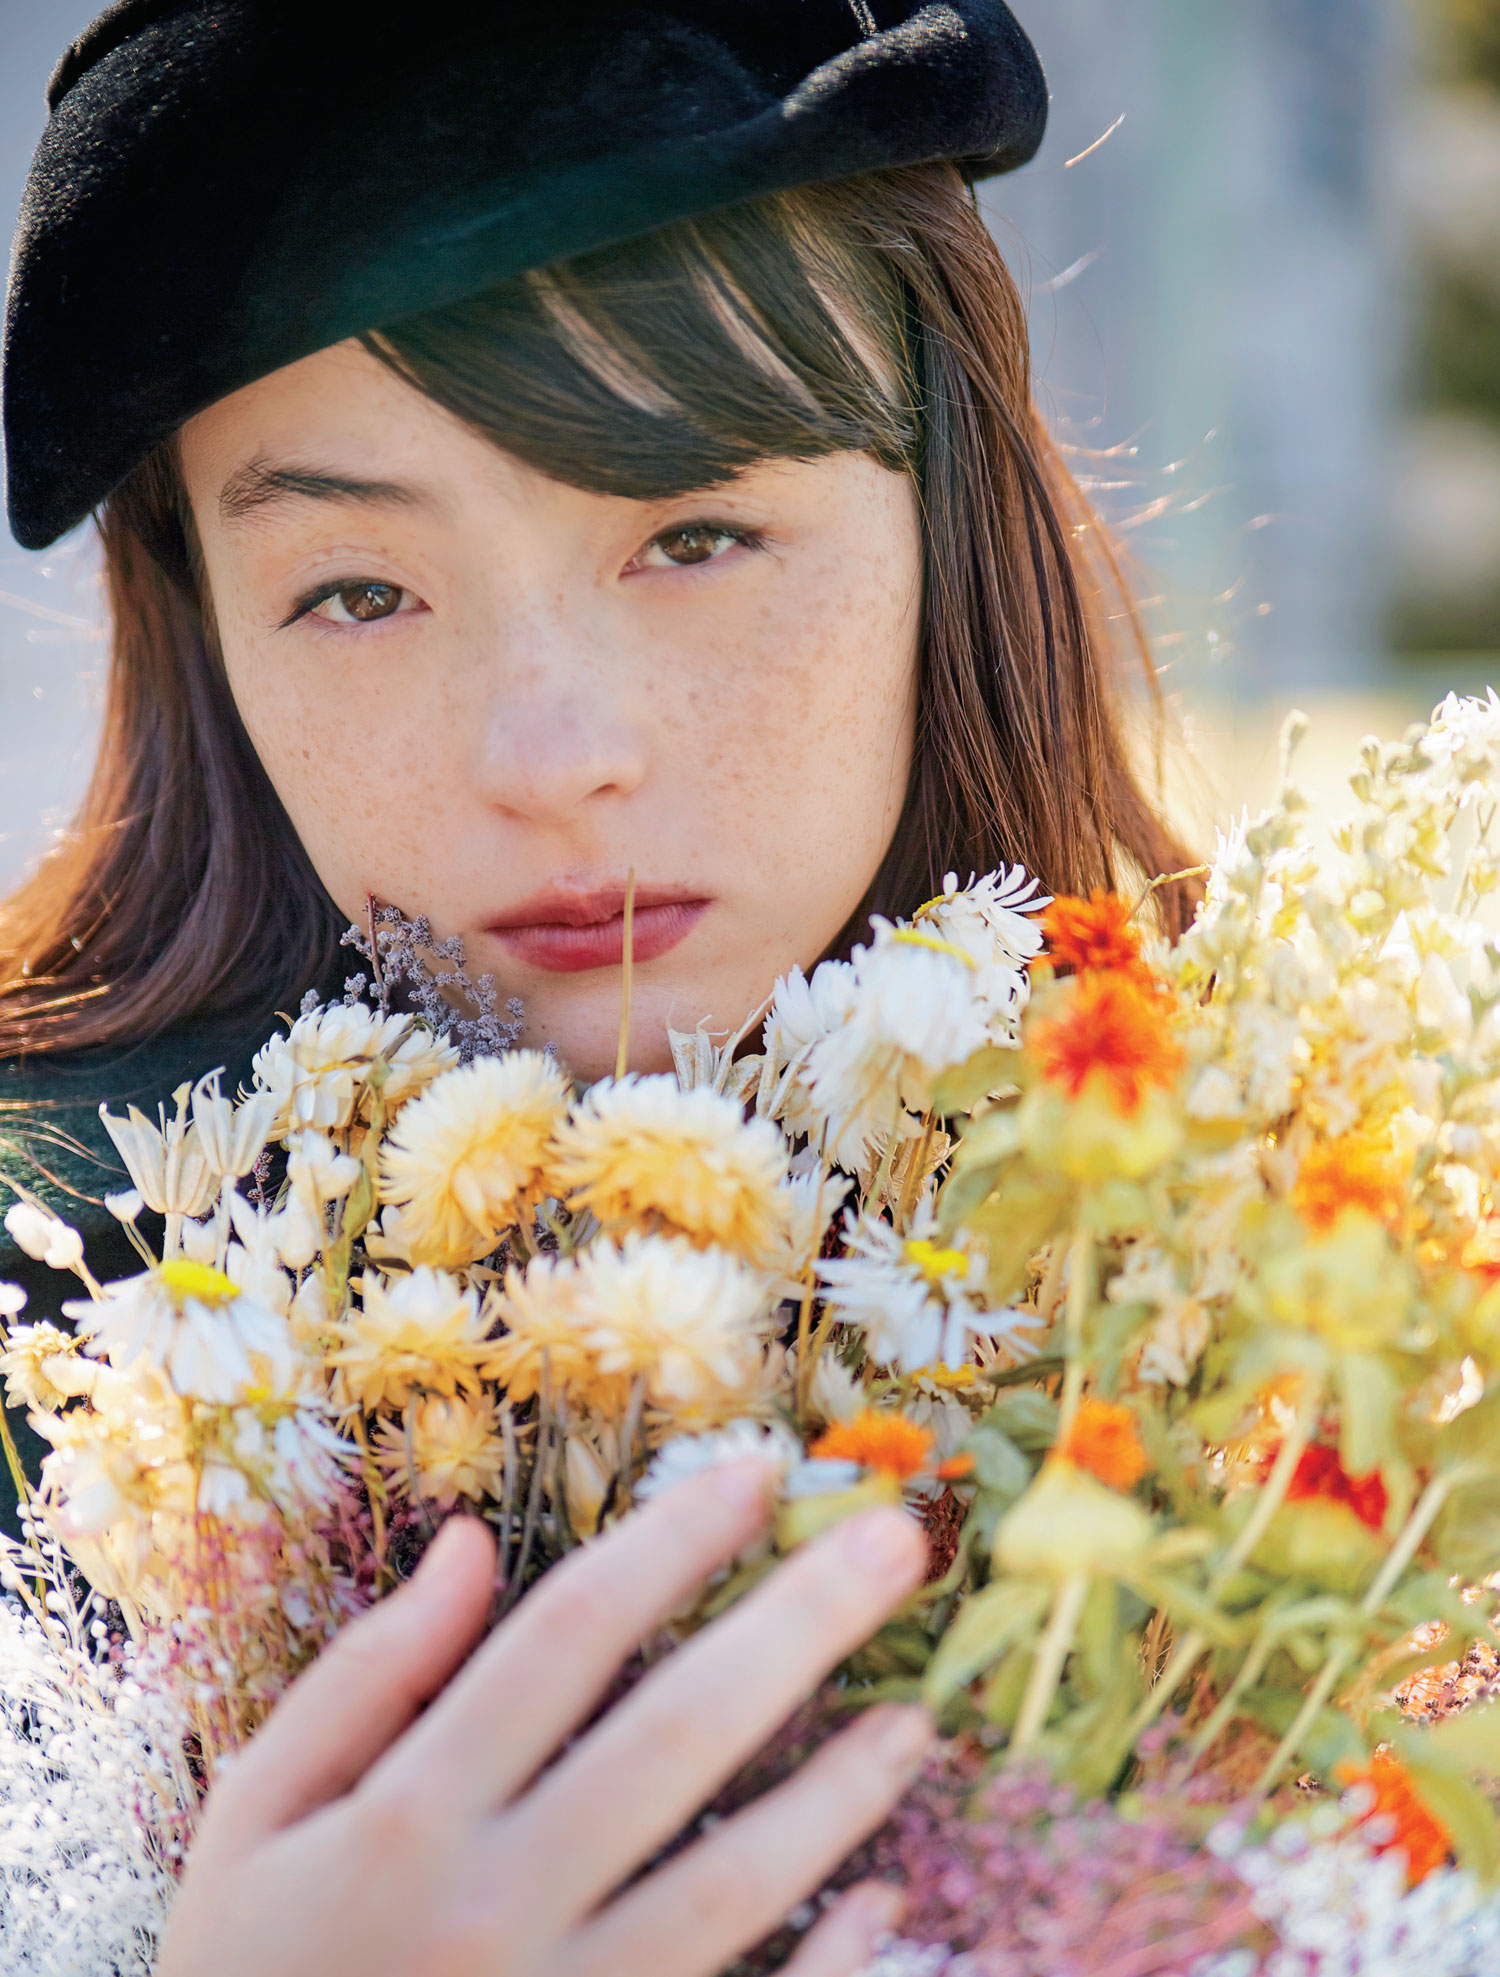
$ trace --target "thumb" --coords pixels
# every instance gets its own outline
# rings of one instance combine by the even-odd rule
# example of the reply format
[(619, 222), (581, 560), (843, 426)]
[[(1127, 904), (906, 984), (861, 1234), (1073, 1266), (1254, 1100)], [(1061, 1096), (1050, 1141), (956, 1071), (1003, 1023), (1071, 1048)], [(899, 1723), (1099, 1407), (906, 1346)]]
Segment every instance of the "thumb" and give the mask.
[(350, 1790), (457, 1670), (483, 1634), (495, 1584), (495, 1546), (489, 1529), (474, 1517), (457, 1517), (444, 1524), (409, 1583), (349, 1624), (292, 1685), (245, 1750), (237, 1755), (210, 1796), (198, 1849), (227, 1839), (237, 1850), (299, 1820)]

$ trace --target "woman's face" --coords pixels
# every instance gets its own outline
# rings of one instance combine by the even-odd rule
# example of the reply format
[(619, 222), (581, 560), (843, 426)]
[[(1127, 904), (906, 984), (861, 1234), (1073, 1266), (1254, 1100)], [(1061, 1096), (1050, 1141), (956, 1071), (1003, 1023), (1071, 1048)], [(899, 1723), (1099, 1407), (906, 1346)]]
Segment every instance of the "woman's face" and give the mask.
[(181, 455), (232, 691), (250, 736), (322, 881), (344, 914), (363, 921), (368, 894), (464, 937), (470, 966), (524, 1001), (526, 1042), (553, 1043), (574, 1074), (592, 1079), (613, 1067), (620, 1019), (624, 893), (636, 874), (631, 1068), (666, 1066), (665, 1027), (733, 1029), (792, 963), (811, 964), (835, 939), (883, 861), (906, 790), (914, 727), (921, 573), (917, 504), (909, 481), (859, 454), (769, 463), (714, 491), (654, 502), (603, 496), (560, 484), (498, 449), (355, 345), (341, 345), (286, 368), (216, 404), (184, 428)]

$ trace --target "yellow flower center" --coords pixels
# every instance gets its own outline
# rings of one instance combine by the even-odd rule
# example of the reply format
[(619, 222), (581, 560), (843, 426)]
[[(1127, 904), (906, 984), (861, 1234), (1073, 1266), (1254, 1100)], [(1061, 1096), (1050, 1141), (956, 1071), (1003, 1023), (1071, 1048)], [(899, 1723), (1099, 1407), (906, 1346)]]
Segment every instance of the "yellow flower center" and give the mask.
[(940, 1362), (933, 1362), (919, 1368), (910, 1376), (914, 1381), (921, 1380), (943, 1389), (964, 1390), (973, 1385), (977, 1368), (971, 1360), (955, 1368), (950, 1368)]
[(211, 1306), (228, 1303), (239, 1295), (238, 1286), (220, 1269), (177, 1257), (160, 1265), (157, 1274), (162, 1284), (179, 1301), (190, 1299)]
[(976, 964), (971, 956), (956, 944), (912, 928), (900, 928), (891, 936), (892, 942), (923, 948), (956, 958), (972, 971)]
[(906, 1242), (904, 1248), (905, 1259), (930, 1283), (937, 1284), (948, 1276), (968, 1274), (969, 1258), (963, 1251), (950, 1247), (940, 1247), (929, 1239), (911, 1239)]

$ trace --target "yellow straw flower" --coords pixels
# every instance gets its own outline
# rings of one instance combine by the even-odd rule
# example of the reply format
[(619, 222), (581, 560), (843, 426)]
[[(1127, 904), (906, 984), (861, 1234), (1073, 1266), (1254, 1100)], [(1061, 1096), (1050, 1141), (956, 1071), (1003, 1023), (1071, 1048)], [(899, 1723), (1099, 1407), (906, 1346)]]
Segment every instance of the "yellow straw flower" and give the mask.
[(375, 1453), (379, 1467), (399, 1485), (403, 1482), (411, 1495), (440, 1508), (451, 1508), (461, 1496), (475, 1500), (499, 1495), (504, 1463), (504, 1449), (493, 1403), (485, 1398), (426, 1395), (410, 1402), (400, 1423), (384, 1420), (377, 1431)]
[(528, 1208), (537, 1191), (548, 1143), (565, 1101), (565, 1081), (554, 1062), (539, 1052), (523, 1051), (482, 1059), (444, 1073), (404, 1107), (381, 1151), (382, 1197), (400, 1210), (387, 1224), (387, 1233), (414, 1262), (453, 1268), (487, 1255)]
[(720, 1250), (700, 1249), (680, 1239), (629, 1234), (619, 1248), (597, 1241), (580, 1258), (576, 1293), (579, 1320), (604, 1372), (642, 1377), (649, 1401), (666, 1408), (690, 1407), (724, 1394), (741, 1394), (753, 1386), (760, 1369), (768, 1300), (762, 1279), (733, 1256)]
[(574, 1208), (588, 1208), (608, 1231), (635, 1229), (683, 1235), (699, 1246), (716, 1245), (758, 1266), (770, 1267), (789, 1239), (792, 1204), (787, 1188), (787, 1149), (781, 1134), (766, 1120), (744, 1120), (738, 1103), (705, 1087), (683, 1092), (671, 1076), (627, 1077), (593, 1086), (557, 1136), (552, 1181)]
[(503, 1290), (486, 1303), (486, 1316), (504, 1321), (505, 1334), (492, 1342), (489, 1371), (511, 1400), (519, 1404), (537, 1394), (545, 1384), (552, 1393), (565, 1393), (571, 1408), (586, 1407), (602, 1417), (617, 1417), (627, 1402), (631, 1380), (619, 1369), (604, 1375), (579, 1309), (579, 1265), (573, 1260), (541, 1255), (523, 1272), (514, 1266), (507, 1271)]
[(486, 1344), (477, 1295), (462, 1288), (452, 1276), (421, 1266), (409, 1276), (384, 1280), (368, 1269), (363, 1280), (362, 1307), (354, 1307), (332, 1330), (334, 1345), (326, 1360), (336, 1370), (335, 1397), (345, 1406), (373, 1412), (382, 1407), (403, 1407), (418, 1390), (449, 1395), (478, 1385), (493, 1348)]

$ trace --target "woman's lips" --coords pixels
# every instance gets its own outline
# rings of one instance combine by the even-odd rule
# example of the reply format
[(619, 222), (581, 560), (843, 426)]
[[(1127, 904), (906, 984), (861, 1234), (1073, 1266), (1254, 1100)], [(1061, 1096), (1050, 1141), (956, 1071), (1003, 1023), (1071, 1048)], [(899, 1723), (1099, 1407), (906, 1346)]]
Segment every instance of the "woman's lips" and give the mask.
[[(550, 972), (567, 973), (621, 965), (624, 957), (624, 906), (601, 902), (598, 918), (582, 919), (578, 916), (591, 910), (586, 903), (569, 904), (566, 918), (545, 918), (493, 925), (488, 929), (521, 962)], [(637, 901), (632, 914), (632, 961), (646, 963), (668, 952), (687, 936), (711, 902), (704, 899), (675, 899), (654, 903)]]

